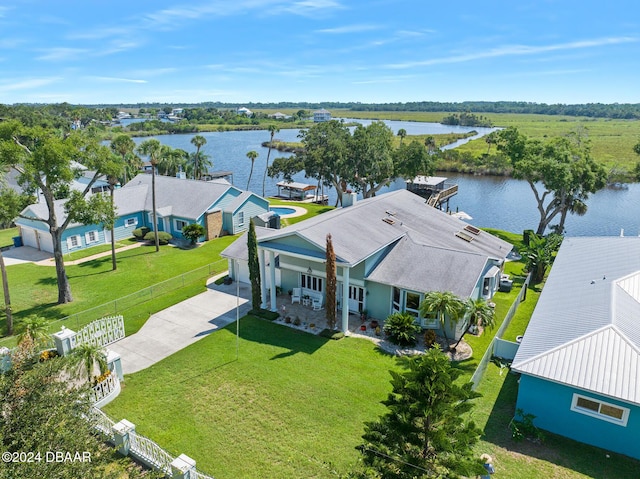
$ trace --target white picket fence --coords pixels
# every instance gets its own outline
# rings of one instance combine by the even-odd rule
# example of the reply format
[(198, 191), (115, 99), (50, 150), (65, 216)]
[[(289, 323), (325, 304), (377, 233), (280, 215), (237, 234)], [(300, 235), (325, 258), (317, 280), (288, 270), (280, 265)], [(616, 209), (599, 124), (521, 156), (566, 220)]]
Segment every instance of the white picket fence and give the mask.
[(125, 337), (125, 332), (124, 319), (122, 315), (103, 317), (88, 324), (83, 328), (78, 331), (75, 337), (75, 343), (73, 347), (83, 344), (87, 344), (95, 346), (104, 347), (117, 341)]
[(113, 394), (119, 393), (120, 389), (120, 383), (116, 373), (111, 373), (105, 380), (99, 383), (91, 389), (90, 396), (93, 404), (99, 407), (107, 403), (103, 401)]

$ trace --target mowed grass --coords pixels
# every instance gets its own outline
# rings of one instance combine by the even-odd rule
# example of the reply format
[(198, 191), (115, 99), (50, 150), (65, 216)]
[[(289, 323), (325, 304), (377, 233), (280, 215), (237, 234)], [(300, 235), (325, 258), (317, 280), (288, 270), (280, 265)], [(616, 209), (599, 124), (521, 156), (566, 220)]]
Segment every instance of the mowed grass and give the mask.
[[(118, 267), (116, 271), (111, 270), (111, 255), (94, 260), (66, 267), (74, 301), (64, 305), (57, 305), (57, 285), (55, 268), (51, 266), (42, 266), (30, 263), (8, 266), (7, 270), (15, 321), (19, 331), (19, 320), (33, 314), (54, 320), (109, 302), (211, 263), (215, 263), (220, 272), (226, 270), (226, 261), (221, 260), (220, 252), (236, 239), (236, 236), (226, 236), (205, 243), (194, 249), (184, 250), (170, 246), (162, 246), (157, 254), (154, 247), (145, 245), (118, 253), (117, 257)], [(200, 281), (200, 291), (204, 289), (204, 281)], [(179, 295), (181, 301), (185, 298)]]
[(232, 324), (145, 370), (125, 377), (125, 386), (119, 397), (103, 409), (116, 420), (124, 418), (136, 424), (136, 430), (152, 439), (174, 455), (184, 453), (196, 460), (198, 468), (220, 479), (263, 478), (277, 479), (333, 477), (353, 469), (360, 455), (355, 448), (360, 443), (365, 421), (373, 421), (386, 410), (381, 403), (391, 390), (389, 370), (398, 370), (400, 366), (394, 357), (381, 353), (370, 341), (351, 338), (333, 341), (249, 316), (240, 319), (239, 357), (236, 361), (236, 325)]
[(484, 396), (476, 400), (476, 406), (471, 414), (476, 423), (484, 432), (480, 442), (475, 449), (478, 454), (487, 453), (492, 456), (497, 471), (492, 477), (496, 479), (588, 479), (637, 479), (640, 475), (640, 462), (630, 458), (545, 432), (546, 439), (540, 444), (525, 439), (519, 442), (512, 439), (509, 423), (515, 414), (518, 376), (509, 372), (507, 367), (501, 368), (494, 364), (490, 363), (477, 390)]
[(13, 246), (13, 237), (17, 236), (19, 235), (19, 231), (17, 227), (12, 228), (2, 229), (0, 231), (0, 248), (9, 246)]
[(269, 202), (271, 206), (278, 206), (289, 207), (294, 206), (306, 209), (307, 211), (304, 215), (288, 218), (281, 218), (281, 226), (283, 227), (300, 222), (309, 218), (335, 209), (333, 206), (324, 205), (312, 203), (308, 203), (289, 201), (273, 198), (269, 198)]

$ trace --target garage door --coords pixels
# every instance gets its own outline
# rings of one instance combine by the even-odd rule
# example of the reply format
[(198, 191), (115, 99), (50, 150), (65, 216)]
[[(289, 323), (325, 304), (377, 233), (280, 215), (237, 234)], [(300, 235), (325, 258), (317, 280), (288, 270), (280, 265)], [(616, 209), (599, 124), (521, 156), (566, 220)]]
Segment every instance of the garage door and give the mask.
[(29, 246), (34, 248), (38, 248), (38, 246), (35, 231), (34, 229), (30, 228), (21, 227), (21, 234), (24, 246)]
[(53, 243), (51, 234), (47, 232), (37, 231), (37, 232), (39, 238), (40, 250), (48, 252), (53, 252)]

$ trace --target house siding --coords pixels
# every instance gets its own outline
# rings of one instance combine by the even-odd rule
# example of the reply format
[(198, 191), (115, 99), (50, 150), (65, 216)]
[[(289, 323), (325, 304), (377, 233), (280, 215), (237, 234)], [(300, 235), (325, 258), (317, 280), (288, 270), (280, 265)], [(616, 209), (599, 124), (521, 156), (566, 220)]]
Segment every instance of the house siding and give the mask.
[[(617, 400), (527, 375), (522, 373), (519, 383), (518, 397), (516, 408), (522, 409), (526, 414), (532, 414), (536, 416), (534, 423), (539, 428), (585, 443), (635, 458), (640, 460), (640, 449), (637, 442), (640, 431), (640, 407), (625, 403)], [(622, 407), (630, 410), (626, 426), (617, 425), (606, 421), (570, 410), (574, 393)]]
[(391, 311), (391, 287), (386, 285), (370, 282), (366, 282), (366, 308), (369, 316), (375, 319), (384, 320), (388, 317)]
[[(236, 210), (233, 214), (232, 232), (235, 234), (248, 230), (250, 219), (256, 216), (264, 213), (268, 211), (268, 202), (262, 199), (252, 195), (244, 203), (241, 207)], [(243, 213), (243, 224), (239, 223), (240, 213)]]
[[(82, 225), (68, 228), (63, 232), (61, 245), (63, 254), (69, 252), (75, 251), (105, 243), (105, 236), (104, 227), (97, 225)], [(78, 236), (79, 238), (78, 247), (69, 248), (67, 240), (73, 236)], [(87, 242), (86, 233), (91, 231), (95, 231), (97, 234), (96, 241), (91, 243)]]

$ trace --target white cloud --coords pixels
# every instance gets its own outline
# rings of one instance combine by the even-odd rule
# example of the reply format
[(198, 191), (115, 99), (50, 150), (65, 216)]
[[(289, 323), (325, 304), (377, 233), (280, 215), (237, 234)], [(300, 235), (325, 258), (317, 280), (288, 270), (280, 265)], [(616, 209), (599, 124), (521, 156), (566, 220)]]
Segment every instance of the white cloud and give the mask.
[(134, 70), (130, 72), (130, 76), (139, 77), (153, 77), (165, 75), (171, 73), (178, 71), (178, 69), (174, 67), (169, 67), (165, 68), (144, 69)]
[(69, 60), (78, 59), (88, 54), (90, 50), (84, 49), (74, 48), (58, 47), (54, 47), (56, 48), (44, 49), (43, 48), (44, 54), (35, 58), (38, 60), (50, 61), (54, 61)]
[(133, 79), (113, 77), (89, 76), (85, 76), (84, 78), (89, 80), (93, 80), (101, 82), (114, 83), (133, 83), (140, 84), (149, 83), (145, 80), (139, 79)]
[(12, 82), (0, 84), (0, 92), (3, 92), (19, 90), (26, 90), (40, 87), (48, 85), (60, 80), (60, 78), (56, 77), (50, 77), (46, 78), (37, 78), (18, 80)]
[(358, 24), (348, 25), (338, 27), (321, 29), (316, 31), (317, 33), (336, 34), (354, 33), (368, 31), (377, 30), (382, 27), (376, 25)]
[(326, 11), (338, 10), (346, 8), (341, 4), (333, 0), (298, 0), (273, 9), (271, 13), (279, 14), (282, 13), (289, 13), (302, 16), (316, 16)]
[(507, 56), (511, 56), (530, 55), (556, 51), (570, 50), (590, 48), (617, 44), (638, 42), (638, 38), (634, 37), (609, 37), (605, 38), (539, 46), (519, 45), (504, 46), (481, 52), (430, 59), (426, 60), (392, 64), (385, 65), (387, 68), (396, 69), (403, 69), (442, 64), (460, 63), (478, 60), (486, 58), (493, 58)]

